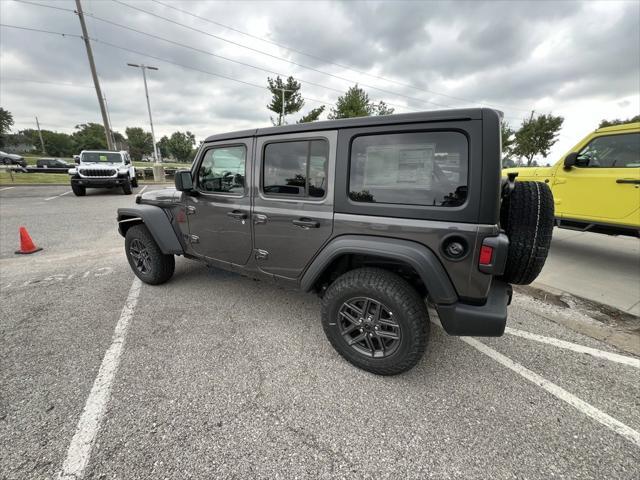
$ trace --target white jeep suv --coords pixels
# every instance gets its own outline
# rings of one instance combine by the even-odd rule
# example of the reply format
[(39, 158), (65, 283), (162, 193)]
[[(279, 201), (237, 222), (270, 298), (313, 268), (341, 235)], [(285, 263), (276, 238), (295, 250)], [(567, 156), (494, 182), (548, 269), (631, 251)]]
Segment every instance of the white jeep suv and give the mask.
[(84, 150), (80, 154), (77, 167), (69, 169), (70, 178), (72, 190), (76, 196), (84, 196), (87, 188), (105, 188), (122, 187), (125, 194), (132, 194), (132, 187), (138, 187), (135, 169), (133, 166), (128, 151)]

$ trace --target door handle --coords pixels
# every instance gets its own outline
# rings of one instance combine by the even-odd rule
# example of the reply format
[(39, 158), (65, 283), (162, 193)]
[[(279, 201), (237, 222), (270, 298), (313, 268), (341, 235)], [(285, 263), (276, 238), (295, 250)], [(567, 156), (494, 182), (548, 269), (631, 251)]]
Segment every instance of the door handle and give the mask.
[(621, 184), (640, 184), (640, 179), (632, 179), (622, 178), (616, 180), (616, 183)]
[(266, 215), (262, 214), (254, 214), (254, 224), (263, 224), (267, 223), (268, 218)]
[(247, 217), (247, 213), (241, 211), (235, 210), (233, 211), (227, 212), (227, 216), (231, 217), (238, 220), (245, 220)]
[(308, 218), (301, 218), (296, 220), (292, 220), (292, 223), (295, 225), (305, 229), (314, 228), (319, 228), (320, 225), (319, 222), (313, 220)]

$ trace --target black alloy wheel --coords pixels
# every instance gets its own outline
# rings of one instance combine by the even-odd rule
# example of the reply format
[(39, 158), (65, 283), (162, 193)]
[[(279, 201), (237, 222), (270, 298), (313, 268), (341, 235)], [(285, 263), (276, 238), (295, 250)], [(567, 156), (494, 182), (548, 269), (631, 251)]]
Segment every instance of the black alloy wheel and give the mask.
[(354, 297), (343, 303), (339, 311), (339, 324), (340, 332), (346, 344), (359, 353), (372, 358), (383, 358), (394, 354), (400, 343), (402, 334), (400, 325), (396, 322), (389, 307), (374, 299), (367, 297)]
[(142, 241), (136, 238), (131, 241), (129, 248), (129, 253), (133, 261), (134, 265), (138, 272), (144, 274), (148, 274), (151, 270), (151, 261), (150, 254)]

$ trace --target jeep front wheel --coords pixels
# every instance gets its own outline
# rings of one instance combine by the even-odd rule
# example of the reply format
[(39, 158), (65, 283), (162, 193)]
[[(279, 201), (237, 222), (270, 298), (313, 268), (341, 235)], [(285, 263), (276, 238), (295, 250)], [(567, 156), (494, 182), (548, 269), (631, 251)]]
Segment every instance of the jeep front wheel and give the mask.
[(362, 268), (347, 272), (330, 285), (322, 299), (322, 325), (328, 339), (337, 352), (355, 366), (373, 373), (383, 375), (393, 375), (405, 372), (415, 366), (423, 356), (426, 347), (430, 325), (427, 311), (424, 301), (413, 287), (401, 277), (383, 269), (371, 268)]
[(131, 227), (127, 230), (125, 238), (125, 248), (127, 259), (135, 275), (143, 281), (148, 284), (156, 285), (164, 283), (170, 279), (174, 272), (175, 266), (175, 260), (173, 255), (167, 254), (163, 254), (155, 241), (144, 224), (139, 224)]
[(86, 194), (86, 187), (79, 185), (75, 183), (72, 183), (71, 186), (73, 192), (75, 196), (85, 196)]
[(133, 177), (131, 180), (131, 185), (133, 188), (137, 188), (138, 186), (138, 182), (137, 177)]
[(131, 182), (129, 178), (128, 178), (123, 182), (122, 186), (124, 194), (128, 195), (132, 193), (132, 187)]

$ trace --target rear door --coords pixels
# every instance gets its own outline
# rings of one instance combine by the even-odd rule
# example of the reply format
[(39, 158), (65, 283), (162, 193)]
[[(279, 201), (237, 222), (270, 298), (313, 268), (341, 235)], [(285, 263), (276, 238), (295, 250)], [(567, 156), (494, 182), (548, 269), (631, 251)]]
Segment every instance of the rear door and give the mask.
[(250, 164), (252, 153), (253, 138), (246, 138), (223, 143), (219, 142), (203, 148), (193, 171), (195, 194), (187, 196), (187, 211), (191, 244), (195, 253), (207, 259), (237, 265), (245, 265), (250, 257), (252, 248), (251, 235), (249, 180)]
[(258, 138), (256, 144), (256, 160), (254, 170), (254, 207), (253, 211), (254, 245), (258, 267), (261, 271), (291, 280), (298, 278), (323, 245), (331, 237), (333, 225), (334, 173), (337, 131), (323, 131)]
[(598, 222), (640, 225), (640, 132), (602, 135), (593, 138), (579, 153), (579, 165), (568, 169), (558, 168), (553, 188), (557, 212), (562, 218), (570, 219), (591, 220)]

